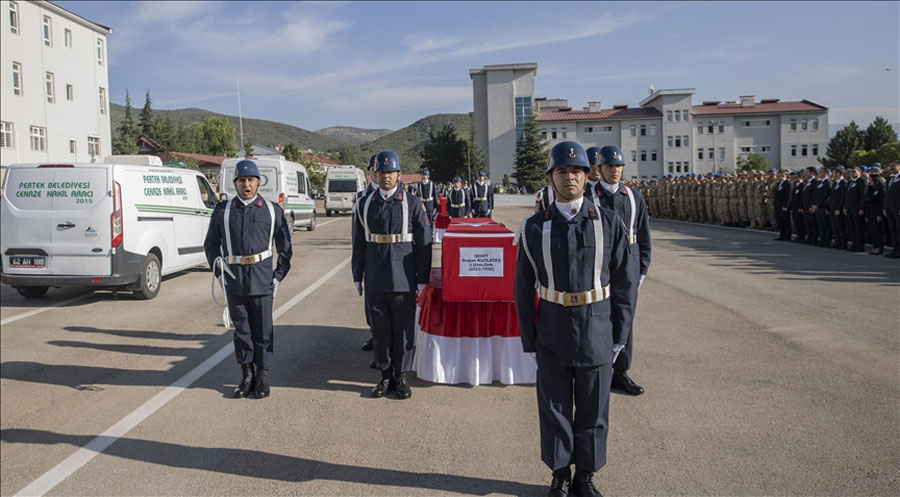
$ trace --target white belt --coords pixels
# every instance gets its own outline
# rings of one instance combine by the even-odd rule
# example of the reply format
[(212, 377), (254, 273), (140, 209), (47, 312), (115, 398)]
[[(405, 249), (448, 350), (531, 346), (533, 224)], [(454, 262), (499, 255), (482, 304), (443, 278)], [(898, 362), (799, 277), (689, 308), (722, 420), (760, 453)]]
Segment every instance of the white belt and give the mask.
[(366, 241), (381, 244), (386, 244), (406, 242), (412, 242), (413, 238), (412, 234), (369, 234)]
[(479, 201), (487, 201), (487, 197), (475, 197), (474, 200)]
[(245, 256), (240, 256), (230, 255), (225, 257), (224, 259), (227, 264), (247, 265), (251, 264), (255, 264), (271, 257), (272, 255), (272, 250), (270, 249), (263, 252), (256, 254)]
[(462, 204), (451, 204), (450, 206), (453, 208), (461, 208), (465, 206), (466, 204), (464, 203)]
[(422, 201), (425, 202), (429, 202), (433, 201), (433, 198), (431, 197), (427, 197), (429, 198), (423, 198)]
[(637, 242), (637, 236), (635, 235), (626, 235), (628, 236), (629, 244), (636, 244)]
[(539, 286), (538, 292), (541, 299), (568, 307), (581, 306), (605, 300), (609, 297), (609, 286), (582, 292), (562, 292), (548, 289), (547, 287)]

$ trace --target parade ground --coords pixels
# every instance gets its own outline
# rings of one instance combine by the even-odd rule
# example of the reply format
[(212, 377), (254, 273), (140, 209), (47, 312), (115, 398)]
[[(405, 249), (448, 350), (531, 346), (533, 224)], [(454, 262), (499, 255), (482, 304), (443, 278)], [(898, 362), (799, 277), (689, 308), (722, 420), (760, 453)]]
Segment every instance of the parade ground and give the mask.
[[(358, 496), (481, 495), (544, 496), (551, 474), (540, 460), (537, 410), (534, 385), (438, 386), (413, 377), (411, 399), (369, 398), (379, 374), (367, 367), (372, 355), (359, 349), (368, 336), (361, 297), (356, 295), (350, 276), (350, 216), (326, 217), (320, 205), (317, 230), (294, 232), (292, 269), (275, 298), (275, 363), (271, 371), (272, 396), (263, 400), (231, 398), (241, 372), (232, 353), (231, 337), (210, 294), (210, 273), (205, 266), (165, 278), (158, 298), (140, 302), (127, 293), (52, 288), (45, 298), (28, 300), (2, 285), (0, 321), (0, 494), (7, 495), (122, 496), (354, 495)], [(641, 397), (611, 396), (608, 464), (596, 474), (597, 487), (607, 496), (729, 495), (884, 496), (900, 495), (900, 265), (897, 260), (776, 241), (773, 233), (651, 219), (653, 251), (648, 278), (640, 292), (635, 329), (635, 354), (630, 376), (647, 390)], [(531, 196), (499, 196), (494, 218), (514, 229), (531, 210)], [(433, 263), (441, 264), (438, 245)]]

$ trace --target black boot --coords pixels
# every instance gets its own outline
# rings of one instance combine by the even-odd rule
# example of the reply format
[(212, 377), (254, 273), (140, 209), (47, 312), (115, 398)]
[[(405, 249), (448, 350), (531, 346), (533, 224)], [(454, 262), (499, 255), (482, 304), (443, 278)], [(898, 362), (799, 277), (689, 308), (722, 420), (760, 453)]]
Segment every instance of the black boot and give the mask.
[(594, 473), (586, 471), (577, 471), (570, 490), (570, 495), (574, 497), (602, 497), (602, 495), (593, 483), (593, 479)]
[(379, 381), (373, 389), (371, 393), (372, 397), (376, 398), (380, 398), (385, 396), (389, 390), (394, 388), (391, 370), (387, 369), (382, 371), (382, 375)]
[(235, 388), (233, 396), (236, 398), (246, 398), (254, 388), (254, 381), (255, 379), (253, 363), (241, 364), (242, 372), (242, 380), (239, 385)]
[(397, 376), (396, 374), (395, 387), (398, 400), (399, 399), (405, 399), (410, 398), (412, 394), (411, 389), (406, 378), (405, 373), (400, 372)]
[(256, 384), (254, 391), (255, 395), (257, 399), (261, 399), (270, 396), (270, 390), (268, 376), (268, 368), (261, 368), (257, 370)]
[(373, 340), (374, 339), (370, 338), (361, 346), (361, 350), (364, 351), (372, 351), (373, 349)]
[(615, 372), (614, 370), (611, 383), (611, 389), (633, 396), (637, 396), (644, 393), (644, 389), (629, 378), (625, 372)]
[(568, 497), (571, 483), (571, 473), (569, 467), (559, 469), (554, 471), (549, 490), (548, 489), (547, 497)]

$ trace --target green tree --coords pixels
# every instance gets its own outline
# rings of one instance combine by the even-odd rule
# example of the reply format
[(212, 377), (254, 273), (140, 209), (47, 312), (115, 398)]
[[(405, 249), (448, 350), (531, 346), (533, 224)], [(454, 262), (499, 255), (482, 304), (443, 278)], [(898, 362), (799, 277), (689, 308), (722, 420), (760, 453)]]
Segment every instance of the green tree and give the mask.
[(864, 148), (867, 150), (875, 150), (885, 144), (898, 141), (898, 137), (897, 133), (886, 119), (881, 116), (877, 116), (873, 122), (866, 129), (864, 141)]
[(337, 152), (337, 161), (344, 165), (358, 165), (363, 163), (361, 158), (359, 149), (351, 147), (346, 142), (342, 142)]
[(864, 136), (855, 122), (851, 121), (848, 125), (838, 131), (829, 143), (827, 153), (825, 158), (819, 160), (828, 167), (834, 167), (838, 165), (848, 165), (853, 152), (863, 146)]
[(299, 162), (302, 158), (299, 150), (297, 146), (291, 140), (287, 145), (283, 147), (281, 154), (288, 160), (294, 162)]
[(469, 137), (467, 141), (467, 150), (468, 154), (467, 158), (473, 175), (479, 171), (485, 171), (489, 178), (490, 175), (487, 166), (487, 162), (483, 151), (477, 144), (476, 135), (474, 125), (470, 129)]
[(880, 162), (883, 168), (894, 161), (900, 161), (900, 141), (895, 141), (893, 142), (884, 144), (876, 150), (875, 162)]
[(138, 151), (137, 141), (138, 137), (138, 129), (133, 117), (133, 109), (131, 103), (130, 94), (126, 88), (126, 104), (123, 119), (117, 131), (117, 136), (113, 139), (112, 144), (113, 154), (136, 154)]
[(244, 145), (243, 149), (245, 157), (249, 157), (253, 156), (253, 143), (248, 133), (247, 136), (244, 141)]
[(199, 142), (200, 153), (223, 157), (229, 157), (234, 156), (238, 148), (235, 142), (235, 130), (233, 126), (225, 116), (207, 116), (200, 124), (201, 141)]
[(440, 182), (450, 181), (454, 175), (467, 176), (466, 153), (467, 143), (458, 137), (454, 126), (448, 123), (435, 133), (429, 131), (429, 140), (424, 146), (419, 154), (422, 160), (421, 169), (430, 169), (432, 180)]
[(546, 183), (546, 168), (548, 152), (545, 142), (541, 139), (537, 122), (532, 117), (526, 120), (523, 140), (519, 142), (516, 151), (516, 158), (515, 175), (517, 183), (525, 185), (531, 191), (535, 191)]
[(193, 138), (193, 135), (189, 129), (185, 124), (183, 118), (181, 118), (172, 126), (171, 141), (171, 150), (186, 153), (196, 153), (197, 149), (196, 144)]
[(159, 146), (158, 152), (166, 152), (172, 150), (173, 131), (171, 118), (167, 114), (165, 120), (160, 114), (156, 114), (151, 125), (151, 133), (146, 137), (153, 139)]
[(146, 91), (145, 103), (139, 115), (139, 136), (150, 138), (153, 134), (153, 113), (151, 106), (152, 101), (151, 99), (149, 90)]
[(857, 167), (861, 165), (870, 165), (878, 160), (876, 160), (877, 150), (863, 150), (861, 149), (853, 151), (846, 165), (854, 167)]
[(753, 171), (760, 171), (767, 172), (770, 168), (770, 164), (764, 155), (757, 153), (752, 153), (745, 157), (738, 158), (737, 163), (739, 171), (744, 171), (748, 172)]
[(508, 190), (511, 182), (508, 174), (504, 174), (503, 176), (502, 183), (504, 187), (504, 188)]

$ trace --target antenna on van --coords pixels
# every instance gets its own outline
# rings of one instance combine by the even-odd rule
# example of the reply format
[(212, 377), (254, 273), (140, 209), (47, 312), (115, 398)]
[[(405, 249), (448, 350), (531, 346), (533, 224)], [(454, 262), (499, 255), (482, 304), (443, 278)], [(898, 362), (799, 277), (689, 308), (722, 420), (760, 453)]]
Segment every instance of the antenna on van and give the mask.
[(242, 111), (241, 106), (240, 93), (239, 78), (236, 78), (237, 84), (237, 95), (239, 111), (239, 127), (240, 145), (242, 150), (244, 147), (244, 141), (242, 125)]

